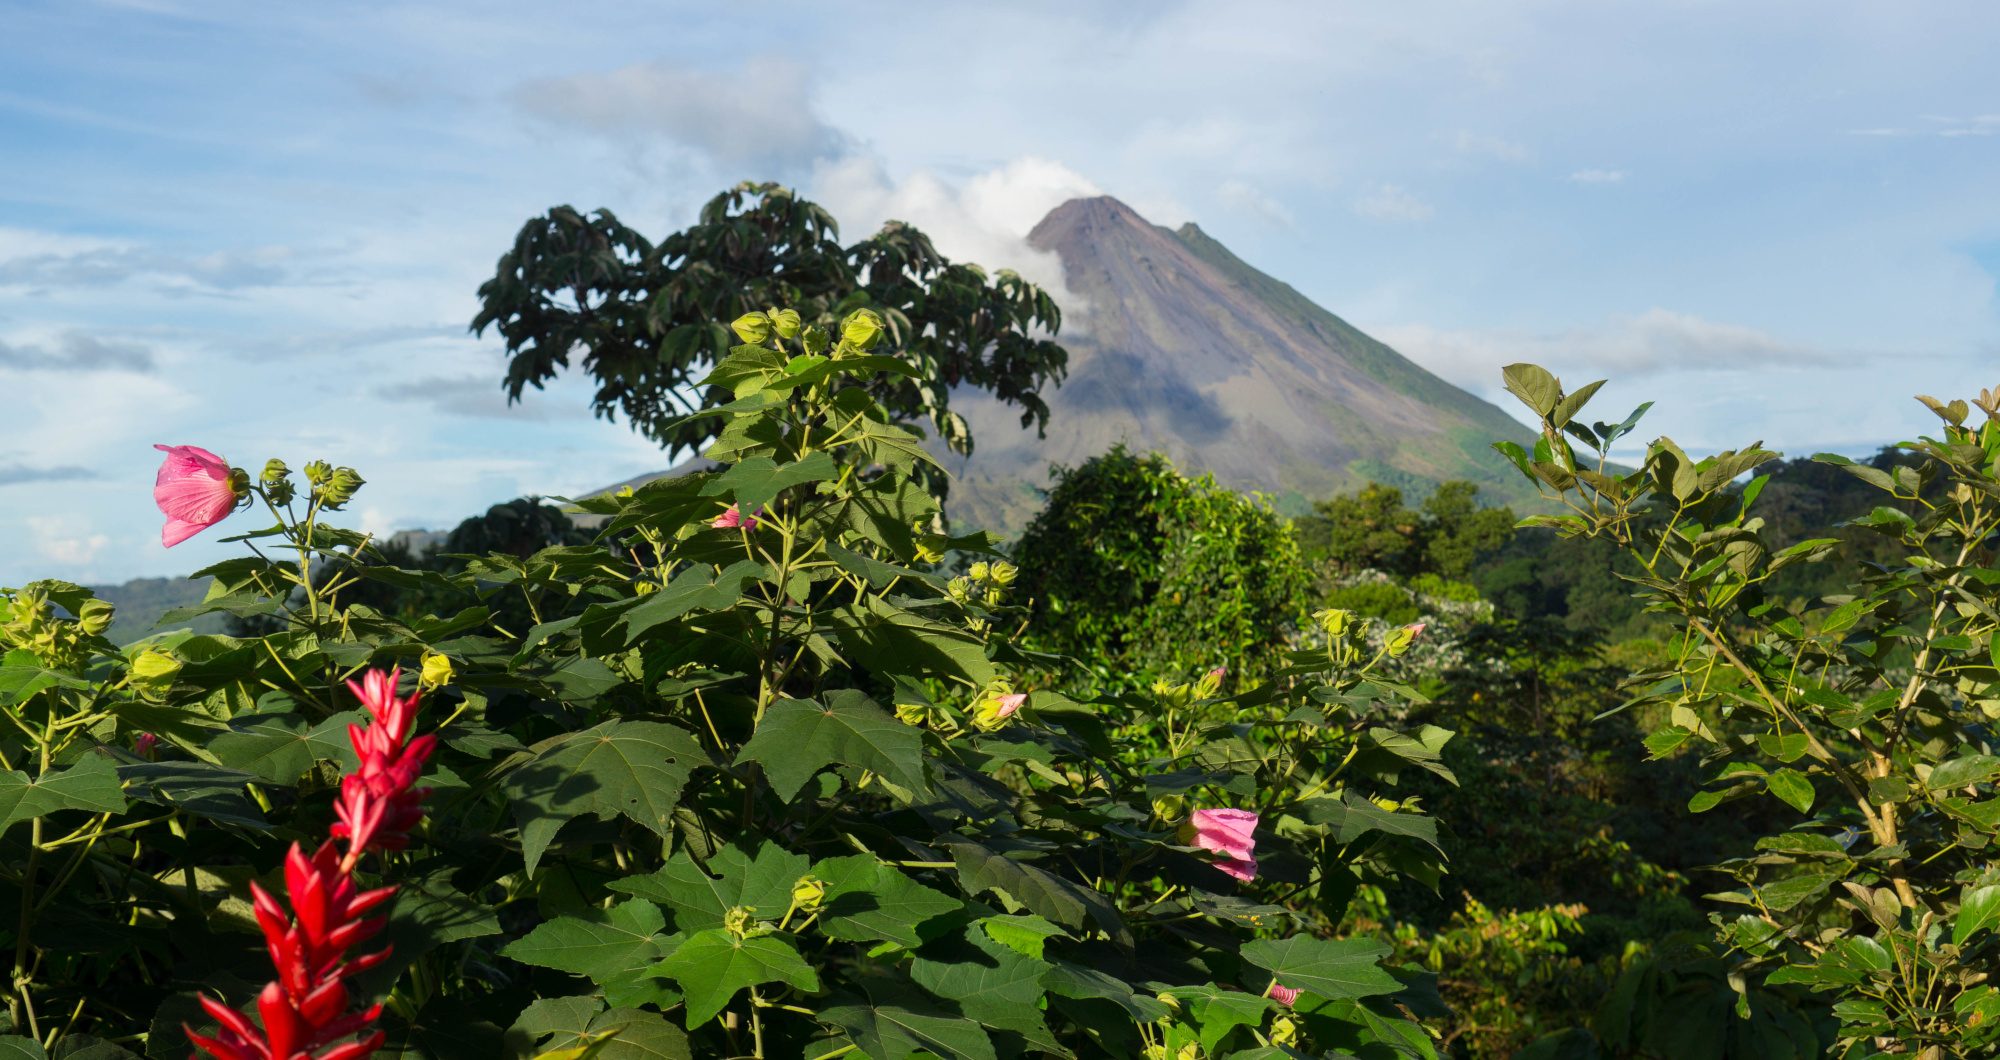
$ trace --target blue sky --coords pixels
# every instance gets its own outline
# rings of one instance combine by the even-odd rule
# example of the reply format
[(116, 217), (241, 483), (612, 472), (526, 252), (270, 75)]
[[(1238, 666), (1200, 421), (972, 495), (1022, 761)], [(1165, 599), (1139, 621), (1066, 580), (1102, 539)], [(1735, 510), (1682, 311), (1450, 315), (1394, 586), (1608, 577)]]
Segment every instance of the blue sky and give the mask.
[(1246, 258), (1456, 383), (1493, 396), (1501, 363), (1535, 358), (1576, 382), (1607, 375), (1606, 407), (1659, 401), (1648, 427), (1700, 450), (1763, 440), (1787, 452), (1860, 451), (1928, 429), (1914, 392), (1950, 398), (2000, 383), (2000, 9), (1986, 3), (1496, 1), (1462, 5), (1357, 3), (629, 4), (246, 3), (229, 0), (0, 1), (0, 585), (46, 575), (93, 581), (180, 573), (234, 553), (209, 538), (163, 551), (149, 494), (156, 441), (201, 443), (250, 468), (271, 456), (354, 464), (368, 477), (354, 519), (373, 530), (442, 525), (518, 494), (579, 492), (661, 465), (648, 443), (588, 414), (586, 385), (569, 379), (509, 410), (500, 396), (498, 343), (467, 335), (477, 288), (524, 219), (555, 204), (605, 207), (655, 237), (683, 224), (716, 190), (745, 177), (784, 180), (829, 205), (853, 234), (893, 215), (930, 230), (949, 254), (1061, 282), (1020, 237), (1045, 211), (1073, 194), (1113, 193), (1161, 224), (1194, 220)]

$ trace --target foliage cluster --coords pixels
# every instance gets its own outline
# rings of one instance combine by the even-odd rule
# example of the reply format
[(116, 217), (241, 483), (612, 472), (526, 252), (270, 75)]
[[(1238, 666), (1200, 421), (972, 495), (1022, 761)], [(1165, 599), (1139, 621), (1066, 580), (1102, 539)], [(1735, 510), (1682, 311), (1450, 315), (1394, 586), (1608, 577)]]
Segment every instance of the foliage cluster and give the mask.
[[(1785, 825), (1722, 865), (1737, 887), (1713, 896), (1729, 908), (1712, 916), (1715, 930), (1736, 956), (1731, 981), (1802, 986), (1827, 995), (1841, 1024), (1840, 1056), (1986, 1056), (2000, 1035), (2000, 988), (1987, 981), (2000, 917), (2000, 880), (1990, 864), (2000, 766), (1990, 727), (2000, 712), (2000, 574), (1994, 566), (2000, 519), (2000, 396), (1989, 390), (1973, 401), (1921, 399), (1942, 421), (1938, 435), (1902, 443), (1908, 458), (1886, 469), (1828, 454), (1815, 458), (1875, 490), (1879, 504), (1853, 524), (1890, 542), (1886, 562), (1842, 555), (1845, 589), (1820, 599), (1789, 597), (1777, 589), (1786, 569), (1841, 555), (1839, 537), (1776, 544), (1757, 508), (1769, 479), (1754, 472), (1777, 456), (1755, 445), (1694, 461), (1666, 437), (1649, 444), (1642, 466), (1625, 472), (1606, 463), (1604, 451), (1636, 422), (1586, 424), (1577, 416), (1599, 384), (1567, 393), (1555, 377), (1531, 364), (1508, 368), (1507, 385), (1543, 422), (1534, 451), (1503, 443), (1500, 449), (1568, 511), (1533, 519), (1566, 536), (1605, 540), (1630, 557), (1632, 586), (1673, 629), (1667, 663), (1644, 677), (1642, 700), (1660, 720), (1645, 742), (1655, 756), (1698, 755), (1709, 783), (1687, 806), (1698, 814), (1741, 799), (1768, 799), (1790, 811)], [(1737, 1010), (1754, 1014), (1752, 994), (1744, 992)]]
[(1057, 470), (1044, 507), (1010, 551), (1023, 571), (1022, 588), (1033, 604), (1032, 634), (1036, 647), (1081, 661), (1097, 684), (1110, 689), (1142, 687), (1156, 675), (1183, 673), (1222, 664), (1247, 679), (1270, 675), (1309, 607), (1309, 576), (1288, 523), (1264, 502), (1218, 487), (1210, 476), (1186, 477), (1160, 454), (1137, 455), (1120, 446), (1077, 467)]
[[(43, 582), (1, 594), (0, 893), (16, 977), (0, 1045), (29, 1056), (179, 1056), (198, 987), (246, 998), (266, 972), (249, 903), (253, 881), (277, 894), (284, 849), (326, 831), (337, 778), (353, 766), (342, 680), (397, 661), (425, 675), (439, 744), (426, 775), (428, 816), (404, 849), (357, 868), (363, 887), (387, 873), (402, 884), (386, 933), (394, 954), (355, 983), (383, 1001), (389, 1053), (416, 1057), (938, 1057), (1436, 1055), (1417, 1018), (1440, 1014), (1426, 976), (1383, 966), (1389, 945), (1335, 934), (1356, 887), (1440, 876), (1436, 823), (1398, 790), (1416, 773), (1446, 776), (1443, 729), (1396, 730), (1414, 693), (1382, 677), (1357, 620), (1283, 655), (1254, 687), (1217, 671), (1134, 695), (1086, 703), (1032, 683), (1052, 660), (1025, 650), (1020, 585), (979, 536), (943, 537), (919, 439), (876, 400), (881, 378), (919, 376), (922, 364), (879, 351), (886, 323), (860, 310), (829, 331), (782, 312), (736, 321), (742, 338), (705, 378), (711, 469), (583, 503), (605, 522), (591, 543), (492, 552), (451, 571), (394, 567), (333, 516), (351, 493), (297, 487), (281, 463), (247, 486), (272, 522), (241, 537), (253, 554), (215, 566), (203, 612), (271, 622), (258, 636), (172, 634), (119, 649), (103, 638), (111, 610), (79, 587)], [(456, 602), (438, 615), (400, 616), (349, 599), (365, 583)], [(1251, 816), (1255, 832), (1218, 846), (1200, 812), (1225, 806)], [(955, 577), (939, 565), (948, 552), (982, 560)], [(1117, 738), (1145, 726), (1157, 744)], [(494, 621), (517, 606), (526, 624)]]

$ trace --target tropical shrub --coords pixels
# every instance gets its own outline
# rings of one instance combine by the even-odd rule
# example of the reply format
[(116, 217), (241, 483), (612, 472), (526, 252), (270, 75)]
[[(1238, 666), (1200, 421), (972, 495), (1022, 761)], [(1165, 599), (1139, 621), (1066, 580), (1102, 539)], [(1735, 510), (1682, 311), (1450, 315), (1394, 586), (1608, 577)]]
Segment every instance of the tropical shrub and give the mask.
[(1201, 670), (1220, 663), (1242, 676), (1267, 675), (1309, 608), (1309, 577), (1287, 522), (1262, 502), (1218, 487), (1210, 476), (1185, 477), (1161, 454), (1135, 454), (1120, 446), (1075, 468), (1058, 468), (1045, 505), (1011, 550), (1023, 572), (1020, 587), (1032, 606), (1031, 636), (1036, 647), (1081, 661), (1089, 679), (1107, 690), (1143, 687), (1156, 677)]
[[(1735, 800), (1768, 798), (1789, 810), (1792, 825), (1721, 865), (1738, 886), (1712, 897), (1725, 907), (1711, 919), (1736, 960), (1731, 983), (1796, 984), (1828, 995), (1839, 1018), (1841, 1056), (1984, 1056), (2000, 1041), (2000, 988), (1988, 980), (2000, 942), (2000, 874), (1990, 861), (2000, 825), (1993, 723), (2000, 715), (2000, 433), (2000, 394), (1988, 390), (1973, 401), (1920, 398), (1941, 420), (1939, 433), (1900, 445), (1910, 459), (1887, 468), (1820, 454), (1876, 492), (1880, 503), (1854, 522), (1895, 545), (1886, 562), (1848, 564), (1842, 591), (1817, 600), (1789, 598), (1769, 590), (1780, 573), (1801, 563), (1845, 560), (1839, 538), (1810, 539), (1775, 548), (1756, 509), (1767, 478), (1730, 485), (1777, 456), (1755, 445), (1695, 461), (1666, 437), (1650, 443), (1640, 468), (1612, 467), (1604, 452), (1638, 421), (1585, 424), (1578, 416), (1599, 383), (1567, 393), (1553, 375), (1530, 364), (1508, 367), (1506, 384), (1542, 422), (1542, 434), (1532, 453), (1508, 442), (1496, 446), (1566, 512), (1527, 520), (1568, 536), (1607, 540), (1631, 558), (1633, 588), (1674, 627), (1668, 665), (1639, 677), (1640, 698), (1661, 720), (1645, 742), (1655, 756), (1700, 755), (1710, 783), (1687, 807), (1698, 814)], [(1752, 994), (1739, 993), (1738, 1013), (1754, 1013)]]
[[(384, 566), (367, 535), (333, 525), (361, 476), (316, 460), (299, 477), (275, 460), (254, 477), (201, 450), (171, 456), (158, 497), (188, 534), (253, 507), (272, 521), (240, 536), (252, 554), (217, 565), (203, 612), (272, 619), (261, 636), (164, 635), (120, 650), (102, 638), (111, 610), (78, 587), (44, 582), (1, 595), (0, 894), (16, 971), (0, 1048), (25, 1056), (185, 1056), (181, 1025), (226, 1044), (301, 1035), (274, 1006), (240, 1025), (195, 998), (250, 999), (271, 976), (282, 894), (301, 932), (348, 870), (397, 883), (379, 957), (334, 976), (348, 996), (311, 1002), (317, 1060), (363, 1055), (369, 1037), (341, 1045), (328, 1028), (383, 1035), (385, 1053), (436, 1058), (901, 1057), (1436, 1055), (1419, 1018), (1440, 1011), (1423, 973), (1383, 966), (1387, 944), (1335, 934), (1355, 887), (1440, 877), (1436, 824), (1398, 789), (1413, 772), (1442, 773), (1443, 729), (1395, 730), (1412, 694), (1377, 671), (1414, 633), (1366, 648), (1360, 622), (1333, 614), (1259, 686), (1219, 671), (1108, 702), (1080, 702), (1033, 683), (1045, 660), (1019, 647), (1021, 579), (979, 536), (943, 536), (919, 438), (875, 400), (882, 377), (918, 375), (917, 363), (881, 352), (882, 319), (856, 311), (831, 333), (782, 311), (737, 320), (739, 343), (700, 382), (727, 398), (702, 411), (712, 468), (579, 504), (605, 521), (593, 542), (485, 555), (452, 572)], [(344, 697), (345, 680), (399, 662), (413, 672), (400, 689), (375, 684), (371, 710), (426, 688), (423, 775), (386, 788), (408, 843), (351, 864), (287, 856), (354, 822), (347, 775), (368, 776), (371, 739)], [(362, 581), (473, 602), (452, 614), (405, 619), (345, 598)], [(1151, 747), (1112, 738), (1151, 718), (1164, 738)], [(495, 624), (500, 607), (523, 609), (529, 626)], [(428, 790), (420, 821), (410, 813), (411, 782)], [(383, 1009), (352, 1028), (335, 1011)]]

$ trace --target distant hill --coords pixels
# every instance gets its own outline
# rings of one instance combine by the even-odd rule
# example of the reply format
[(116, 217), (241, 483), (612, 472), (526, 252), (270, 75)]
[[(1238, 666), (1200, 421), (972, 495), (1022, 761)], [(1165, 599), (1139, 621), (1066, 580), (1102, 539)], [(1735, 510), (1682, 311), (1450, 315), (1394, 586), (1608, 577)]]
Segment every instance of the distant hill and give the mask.
[[(116, 585), (89, 586), (95, 595), (114, 605), (113, 623), (107, 632), (108, 638), (118, 644), (126, 644), (152, 633), (162, 617), (170, 610), (200, 603), (206, 594), (210, 579), (162, 578), (140, 578)], [(227, 620), (221, 615), (206, 615), (185, 625), (200, 633), (221, 633)]]
[(971, 457), (945, 457), (954, 477), (949, 510), (959, 524), (1016, 533), (1039, 508), (1049, 464), (1076, 465), (1122, 441), (1133, 449), (1163, 451), (1185, 471), (1211, 471), (1227, 487), (1268, 492), (1281, 509), (1297, 514), (1322, 498), (1377, 480), (1420, 494), (1441, 480), (1468, 479), (1481, 485), (1484, 499), (1535, 507), (1532, 490), (1489, 445), (1500, 438), (1532, 444), (1532, 433), (1500, 409), (1440, 379), (1244, 261), (1191, 223), (1173, 231), (1150, 223), (1115, 198), (1098, 197), (1068, 201), (1051, 212), (1030, 234), (1030, 244), (1058, 255), (1076, 302), (1060, 339), (1071, 353), (1069, 377), (1052, 395), (1046, 439), (1019, 425), (1018, 413), (976, 390), (953, 394), (952, 408), (967, 418), (976, 444)]

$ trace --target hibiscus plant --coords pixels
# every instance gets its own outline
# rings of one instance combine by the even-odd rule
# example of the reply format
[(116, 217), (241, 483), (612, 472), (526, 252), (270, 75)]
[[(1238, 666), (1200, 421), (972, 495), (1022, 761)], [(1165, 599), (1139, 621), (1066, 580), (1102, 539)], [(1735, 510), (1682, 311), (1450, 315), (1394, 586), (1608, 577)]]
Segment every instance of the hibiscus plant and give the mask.
[(1695, 460), (1668, 437), (1651, 441), (1636, 469), (1611, 464), (1607, 453), (1646, 409), (1618, 423), (1586, 423), (1580, 413), (1601, 383), (1569, 391), (1547, 370), (1525, 363), (1506, 368), (1506, 385), (1542, 423), (1534, 450), (1504, 442), (1497, 445), (1562, 511), (1525, 520), (1565, 535), (1606, 539), (1631, 554), (1633, 590), (1675, 625), (1670, 666), (1638, 677), (1630, 706), (1656, 720), (1646, 745), (1656, 757), (1698, 755), (1711, 780), (1687, 807), (1696, 815), (1737, 799), (1770, 799), (1793, 823), (1718, 867), (1729, 882), (1715, 895), (1714, 929), (1736, 962), (1729, 975), (1751, 1034), (1788, 1035), (1769, 1007), (1753, 1003), (1755, 986), (1805, 988), (1827, 995), (1841, 1024), (1840, 1056), (1989, 1057), (2000, 1043), (2000, 987), (1989, 980), (2000, 942), (2000, 871), (1991, 862), (2000, 824), (2000, 568), (2000, 392), (1987, 390), (1972, 401), (1918, 398), (1941, 421), (1936, 434), (1901, 443), (1914, 460), (1887, 471), (1833, 454), (1817, 455), (1881, 492), (1879, 504), (1855, 522), (1896, 544), (1894, 563), (1852, 562), (1848, 591), (1821, 599), (1791, 599), (1771, 589), (1773, 575), (1796, 563), (1843, 562), (1838, 538), (1770, 541), (1757, 506), (1766, 479), (1755, 470), (1778, 455), (1756, 444)]

